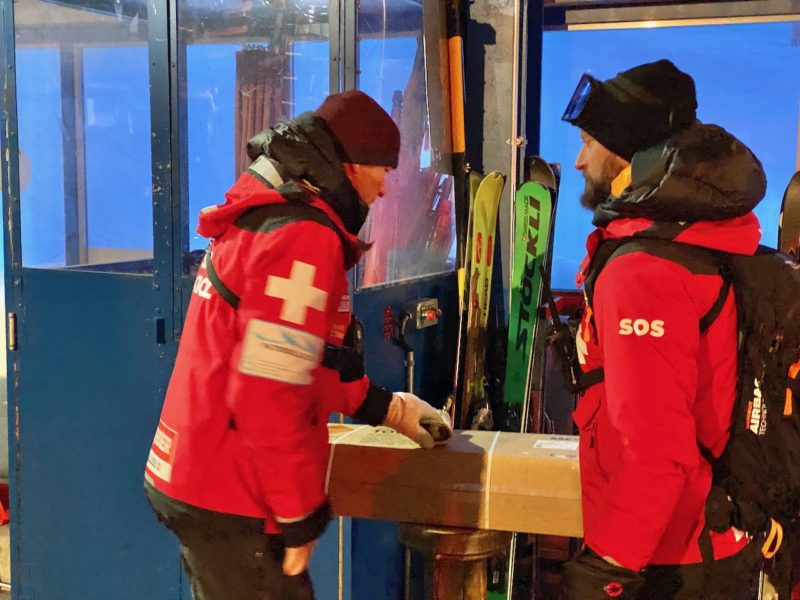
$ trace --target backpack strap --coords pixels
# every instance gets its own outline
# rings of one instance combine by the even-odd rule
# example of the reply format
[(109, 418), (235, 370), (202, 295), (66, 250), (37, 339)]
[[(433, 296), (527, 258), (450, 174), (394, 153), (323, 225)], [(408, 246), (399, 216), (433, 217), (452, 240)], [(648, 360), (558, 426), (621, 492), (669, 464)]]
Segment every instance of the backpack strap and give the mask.
[[(702, 247), (679, 243), (659, 238), (626, 237), (603, 241), (595, 252), (590, 264), (584, 286), (587, 305), (591, 310), (596, 281), (604, 267), (613, 259), (632, 252), (642, 252), (678, 263), (694, 273), (719, 273), (723, 282), (716, 300), (708, 312), (699, 319), (699, 330), (702, 337), (723, 310), (731, 289), (732, 277), (723, 253), (715, 252)], [(580, 375), (581, 386), (584, 391), (604, 381), (604, 373), (602, 367)]]
[[(343, 235), (332, 221), (323, 211), (308, 204), (296, 202), (285, 202), (254, 207), (247, 210), (236, 220), (235, 225), (241, 229), (252, 232), (269, 233), (289, 224), (304, 221), (312, 221), (327, 227), (337, 233), (343, 246), (345, 242)], [(233, 308), (237, 310), (240, 300), (239, 296), (228, 287), (220, 278), (213, 264), (213, 240), (207, 248), (205, 258), (205, 265), (209, 280), (217, 294)]]
[(595, 385), (596, 385), (604, 381), (604, 368), (597, 368), (587, 372), (581, 373), (580, 377), (580, 381), (583, 392), (584, 391)]
[(729, 295), (731, 287), (731, 279), (726, 273), (727, 269), (720, 271), (723, 278), (723, 283), (717, 298), (712, 306), (706, 314), (699, 320), (700, 330), (702, 336), (714, 322), (721, 312)]
[(213, 265), (212, 256), (212, 243), (209, 243), (204, 258), (204, 263), (209, 280), (212, 286), (219, 296), (235, 310), (237, 309), (240, 302), (240, 298), (222, 282)]
[(618, 256), (627, 252), (616, 253), (626, 246), (631, 249), (631, 244), (635, 243), (634, 238), (626, 237), (627, 238), (611, 239), (601, 242), (592, 257), (584, 284), (584, 292), (587, 305), (593, 311), (593, 300), (596, 281), (606, 264), (614, 257)]
[[(327, 227), (337, 233), (345, 252), (346, 239), (343, 234), (323, 211), (309, 204), (294, 201), (258, 206), (247, 210), (236, 220), (235, 225), (241, 229), (253, 232), (269, 233), (289, 224), (304, 221), (312, 221)], [(323, 366), (339, 371), (344, 374), (348, 381), (352, 381), (352, 373), (359, 371), (359, 362), (363, 371), (363, 352), (346, 345), (338, 346), (326, 344), (322, 362)], [(236, 311), (240, 303), (240, 297), (221, 280), (213, 264), (212, 255), (213, 240), (206, 249), (205, 266), (209, 281), (219, 296)], [(259, 180), (266, 185), (271, 187), (271, 183), (259, 174)]]

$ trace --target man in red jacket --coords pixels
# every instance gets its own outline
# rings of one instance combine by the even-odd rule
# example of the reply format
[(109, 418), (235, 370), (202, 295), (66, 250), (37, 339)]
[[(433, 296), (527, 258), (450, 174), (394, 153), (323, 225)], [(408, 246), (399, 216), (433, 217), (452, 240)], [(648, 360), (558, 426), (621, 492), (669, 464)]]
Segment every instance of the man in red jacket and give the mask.
[(371, 203), (384, 194), (384, 175), (397, 165), (401, 135), (391, 117), (368, 95), (355, 91), (329, 96), (318, 109), (259, 133), (247, 146), (252, 163), (226, 195), (226, 203), (202, 211), (198, 233), (213, 240), (197, 276), (173, 373), (145, 470), (145, 491), (159, 518), (177, 535), (195, 600), (286, 600), (314, 598), (306, 568), (315, 542), (331, 518), (325, 490), (328, 449), (327, 423), (331, 413), (340, 412), (371, 424), (386, 424), (430, 449), (435, 442), (429, 430), (447, 433), (448, 427), (437, 410), (412, 394), (392, 393), (371, 383), (364, 373), (356, 322), (351, 319), (351, 304), (346, 273), (359, 260), (364, 246), (357, 237)]
[[(585, 74), (563, 118), (580, 128), (583, 144), (575, 164), (586, 180), (581, 204), (594, 211), (595, 230), (587, 240), (588, 253), (578, 277), (590, 302), (577, 334), (577, 353), (587, 386), (573, 415), (579, 429), (585, 548), (566, 568), (570, 599), (631, 598), (732, 600), (749, 597), (756, 553), (743, 533), (732, 528), (721, 534), (709, 533), (713, 559), (703, 562), (704, 509), (713, 473), (699, 446), (718, 457), (726, 445), (736, 391), (737, 345), (736, 307), (732, 293), (715, 308), (723, 283), (716, 265), (703, 264), (687, 245), (752, 255), (760, 239), (759, 223), (752, 210), (765, 194), (766, 180), (761, 164), (748, 148), (722, 128), (697, 121), (694, 80), (667, 60), (632, 68), (603, 83)], [(601, 270), (591, 268), (606, 240), (648, 238), (648, 243), (629, 242), (613, 253)]]

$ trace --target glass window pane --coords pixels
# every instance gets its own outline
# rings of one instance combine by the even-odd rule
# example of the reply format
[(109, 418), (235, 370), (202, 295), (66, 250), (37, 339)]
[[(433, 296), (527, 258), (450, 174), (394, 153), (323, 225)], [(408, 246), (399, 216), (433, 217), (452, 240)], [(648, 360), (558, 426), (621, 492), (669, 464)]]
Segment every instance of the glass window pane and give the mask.
[(541, 127), (541, 155), (563, 165), (554, 254), (553, 287), (574, 288), (574, 276), (584, 252), (583, 240), (591, 229), (591, 214), (579, 206), (578, 199), (584, 185), (582, 175), (572, 167), (580, 147), (578, 130), (559, 119), (582, 73), (588, 71), (602, 80), (638, 64), (666, 58), (695, 78), (698, 101), (698, 119), (722, 126), (748, 145), (764, 165), (768, 184), (767, 194), (755, 211), (762, 225), (762, 244), (776, 245), (778, 219), (783, 192), (791, 176), (800, 165), (798, 154), (800, 91), (800, 30), (797, 23), (776, 22), (634, 29), (545, 32), (544, 39)]
[(152, 271), (153, 246), (149, 78), (146, 6), (128, 5), (120, 9), (76, 2), (67, 5), (33, 0), (15, 1), (15, 17), (20, 159), (22, 247), (23, 266), (43, 268), (83, 268), (143, 273)]
[(245, 150), (246, 141), (256, 133), (278, 122), (316, 108), (330, 92), (330, 56), (327, 0), (297, 0), (291, 3), (249, 3), (245, 5), (233, 0), (223, 0), (200, 10), (193, 0), (180, 0), (179, 5), (180, 33), (179, 40), (186, 53), (185, 79), (186, 99), (185, 110), (188, 147), (182, 149), (188, 169), (188, 210), (185, 217), (191, 258), (184, 263), (190, 271), (209, 242), (196, 233), (199, 211), (207, 206), (224, 202), (224, 195), (249, 163)]
[[(61, 130), (61, 89), (58, 50), (53, 48), (18, 48), (16, 55), (20, 161), (21, 215), (23, 251), (23, 261), (26, 266), (57, 267), (66, 265), (65, 230), (64, 159), (61, 136), (52, 134)], [(36, 140), (52, 139), (55, 144), (39, 144)]]
[[(424, 41), (423, 36), (423, 5), (399, 0), (388, 0), (383, 3), (365, 2), (361, 4), (358, 21), (359, 65), (359, 88), (374, 97), (394, 118), (401, 130), (401, 154), (399, 167), (387, 176), (387, 194), (372, 206), (361, 237), (374, 244), (358, 268), (358, 288), (374, 286), (450, 271), (454, 268), (455, 236), (452, 166), (441, 138), (449, 135), (449, 127), (433, 128), (430, 121), (447, 122), (447, 90), (441, 88), (440, 66), (427, 55), (425, 45), (435, 49), (444, 32), (431, 22), (440, 15), (426, 14), (426, 35), (437, 38)], [(438, 86), (435, 90), (442, 103), (429, 102), (430, 85)]]
[(84, 53), (84, 95), (86, 174), (86, 209), (88, 235), (89, 263), (153, 258), (152, 191), (150, 152), (150, 117), (148, 49), (142, 45), (115, 48), (85, 48)]
[(241, 45), (221, 44), (192, 44), (186, 48), (188, 147), (188, 181), (190, 250), (204, 250), (209, 242), (195, 232), (200, 210), (204, 207), (222, 202), (223, 196), (234, 180), (234, 101), (236, 52), (241, 49)]

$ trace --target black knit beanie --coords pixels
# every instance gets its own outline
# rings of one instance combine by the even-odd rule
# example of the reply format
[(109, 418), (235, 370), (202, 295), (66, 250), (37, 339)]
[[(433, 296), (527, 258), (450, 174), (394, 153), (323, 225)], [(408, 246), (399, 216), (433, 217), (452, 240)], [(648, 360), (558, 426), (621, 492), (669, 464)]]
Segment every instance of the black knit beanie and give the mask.
[(392, 118), (376, 101), (366, 94), (357, 90), (329, 95), (315, 112), (327, 125), (340, 145), (339, 152), (342, 162), (396, 168), (398, 164), (400, 144), (400, 132)]
[(573, 116), (565, 114), (563, 119), (584, 130), (604, 146), (629, 162), (635, 153), (652, 146), (691, 126), (696, 120), (697, 105), (694, 80), (668, 60), (660, 60), (653, 63), (637, 66), (603, 82), (593, 82), (593, 88), (582, 111)]

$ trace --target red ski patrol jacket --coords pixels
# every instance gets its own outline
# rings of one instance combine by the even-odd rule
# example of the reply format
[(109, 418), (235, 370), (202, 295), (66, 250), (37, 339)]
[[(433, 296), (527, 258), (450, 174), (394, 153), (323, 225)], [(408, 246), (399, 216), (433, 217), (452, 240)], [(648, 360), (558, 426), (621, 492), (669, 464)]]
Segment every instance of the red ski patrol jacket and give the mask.
[[(719, 272), (677, 262), (670, 256), (632, 250), (609, 259), (594, 283), (591, 311), (587, 309), (577, 335), (578, 355), (584, 374), (602, 368), (604, 380), (586, 390), (572, 416), (580, 431), (580, 455), (585, 543), (600, 556), (610, 556), (626, 568), (638, 570), (647, 565), (702, 563), (698, 540), (705, 522), (704, 509), (711, 482), (711, 466), (701, 455), (698, 442), (718, 457), (726, 445), (736, 391), (737, 339), (736, 307), (732, 293), (709, 328), (701, 335), (699, 321), (716, 302), (723, 282)], [(594, 222), (600, 227), (589, 236), (586, 256), (578, 281), (580, 285), (602, 239), (644, 236), (742, 254), (753, 254), (760, 238), (759, 222), (751, 210), (764, 194), (765, 181), (760, 164), (739, 141), (715, 126), (696, 125), (663, 152), (653, 152), (651, 161), (633, 159), (632, 182), (621, 196), (598, 208)], [(732, 555), (748, 543), (743, 534), (732, 529), (723, 534), (710, 533), (716, 559)], [(705, 143), (703, 155), (697, 152), (698, 145)]]
[(172, 377), (146, 468), (146, 479), (160, 491), (177, 500), (208, 510), (265, 519), (267, 532), (283, 532), (289, 545), (299, 545), (318, 536), (330, 518), (324, 488), (328, 455), (327, 423), (332, 412), (361, 413), (362, 420), (378, 424), (383, 418), (392, 394), (372, 385), (365, 375), (349, 383), (341, 383), (339, 372), (321, 365), (326, 345), (340, 346), (352, 316), (346, 272), (361, 256), (356, 236), (348, 233), (336, 211), (318, 197), (288, 201), (264, 179), (277, 175), (270, 160), (261, 156), (226, 195), (226, 203), (203, 211), (198, 231), (214, 242), (199, 268)]

